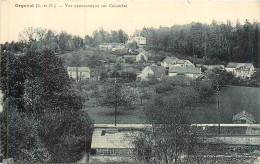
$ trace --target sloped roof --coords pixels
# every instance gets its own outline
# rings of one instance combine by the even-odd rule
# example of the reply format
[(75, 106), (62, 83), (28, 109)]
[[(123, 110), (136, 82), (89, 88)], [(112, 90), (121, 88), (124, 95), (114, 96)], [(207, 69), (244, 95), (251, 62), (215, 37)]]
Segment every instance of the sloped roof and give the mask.
[(137, 55), (124, 55), (124, 58), (136, 58)]
[[(78, 71), (81, 72), (90, 72), (90, 71), (89, 67), (78, 67)], [(76, 67), (67, 67), (67, 71), (76, 71)]]
[(167, 56), (163, 61), (164, 62), (167, 64), (172, 64), (178, 60), (178, 58), (176, 57), (171, 57)]
[(169, 73), (173, 73), (188, 74), (200, 74), (201, 72), (200, 68), (195, 67), (195, 68), (188, 67), (184, 67), (172, 66), (173, 67), (169, 67)]
[[(113, 133), (104, 133), (105, 129), (95, 129), (93, 134), (92, 139), (91, 147), (94, 148), (133, 148), (133, 146), (131, 143), (131, 136), (136, 134), (135, 132), (129, 131), (124, 131)], [(103, 130), (103, 135), (101, 135), (102, 133)]]
[(148, 66), (154, 73), (155, 78), (160, 78), (165, 74), (165, 70), (164, 67), (160, 66), (156, 66), (150, 65), (152, 66)]
[(252, 63), (243, 63), (229, 62), (227, 66), (227, 68), (238, 68), (244, 66), (246, 68), (251, 68), (253, 66)]
[(237, 114), (233, 116), (233, 120), (237, 120), (241, 118), (241, 117), (245, 117), (249, 119), (250, 121), (255, 122), (255, 117), (251, 114), (249, 113), (245, 110), (242, 111)]
[(183, 64), (188, 60), (177, 60), (176, 63), (179, 64)]

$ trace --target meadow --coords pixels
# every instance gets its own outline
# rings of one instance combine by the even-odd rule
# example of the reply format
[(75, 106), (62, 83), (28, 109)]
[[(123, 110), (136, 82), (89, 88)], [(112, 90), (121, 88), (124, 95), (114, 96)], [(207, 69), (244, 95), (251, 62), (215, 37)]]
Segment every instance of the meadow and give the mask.
[[(260, 92), (260, 88), (253, 87), (233, 86), (227, 86), (221, 89), (219, 99), (220, 97), (220, 119), (221, 123), (227, 124), (232, 123), (233, 116), (243, 110), (245, 110), (254, 116), (256, 120), (256, 123), (260, 124), (260, 103), (259, 98)], [(207, 102), (200, 104), (197, 108), (193, 110), (192, 119), (192, 123), (201, 123), (205, 124), (210, 123), (218, 123), (217, 102), (217, 96), (213, 95)], [(114, 108), (110, 108), (101, 106), (96, 106), (95, 101), (92, 99), (86, 102), (86, 109), (91, 117), (93, 118), (96, 124), (114, 124), (115, 117), (114, 114)], [(117, 114), (117, 123), (124, 124), (136, 124), (147, 123), (146, 119), (143, 112), (143, 106), (138, 106), (138, 108), (131, 110), (125, 110), (119, 107)]]

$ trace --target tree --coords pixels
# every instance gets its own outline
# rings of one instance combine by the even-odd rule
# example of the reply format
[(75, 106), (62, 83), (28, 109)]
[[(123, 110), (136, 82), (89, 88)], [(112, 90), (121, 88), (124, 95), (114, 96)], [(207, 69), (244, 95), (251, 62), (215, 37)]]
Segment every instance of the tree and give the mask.
[(151, 129), (139, 135), (135, 138), (133, 142), (134, 148), (134, 153), (137, 158), (141, 161), (146, 162), (164, 162), (168, 163), (175, 162), (180, 162), (183, 156), (187, 156), (193, 148), (193, 146), (199, 142), (198, 132), (196, 127), (191, 126), (189, 116), (190, 118), (190, 111), (195, 108), (198, 100), (198, 96), (196, 92), (191, 88), (183, 88), (181, 87), (174, 90), (174, 94), (168, 96), (160, 97), (162, 96), (157, 96), (153, 99), (153, 103), (147, 106), (145, 113), (149, 123), (152, 125)]
[(138, 45), (136, 41), (135, 41), (128, 43), (128, 47), (133, 50), (137, 49), (138, 47)]
[(5, 123), (1, 130), (1, 138), (3, 142), (3, 146), (4, 158), (14, 158), (15, 162), (74, 162), (80, 159), (84, 151), (89, 151), (93, 124), (87, 113), (81, 111), (82, 107), (82, 99), (71, 87), (70, 81), (66, 71), (61, 62), (53, 53), (53, 51), (47, 49), (44, 51), (37, 51), (29, 49), (26, 54), (14, 58), (14, 54), (7, 52), (2, 54), (1, 67), (1, 88), (4, 94), (4, 104), (3, 117), (1, 121)]

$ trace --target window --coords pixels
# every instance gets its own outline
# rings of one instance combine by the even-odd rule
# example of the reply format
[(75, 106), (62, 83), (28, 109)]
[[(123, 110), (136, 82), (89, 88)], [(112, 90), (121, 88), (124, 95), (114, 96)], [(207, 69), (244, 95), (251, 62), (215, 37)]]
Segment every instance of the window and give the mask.
[(246, 124), (246, 119), (241, 119), (241, 123), (243, 124)]

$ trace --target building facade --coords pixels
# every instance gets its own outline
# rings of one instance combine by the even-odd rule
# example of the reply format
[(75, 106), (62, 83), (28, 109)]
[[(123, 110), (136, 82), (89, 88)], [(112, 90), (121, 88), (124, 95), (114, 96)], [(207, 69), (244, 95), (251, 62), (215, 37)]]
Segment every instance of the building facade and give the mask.
[(252, 78), (251, 77), (254, 73), (254, 68), (253, 64), (249, 63), (239, 63), (231, 62), (225, 67), (227, 68), (225, 68), (227, 72), (229, 72), (233, 73), (235, 77), (239, 77), (244, 79), (248, 78)]

